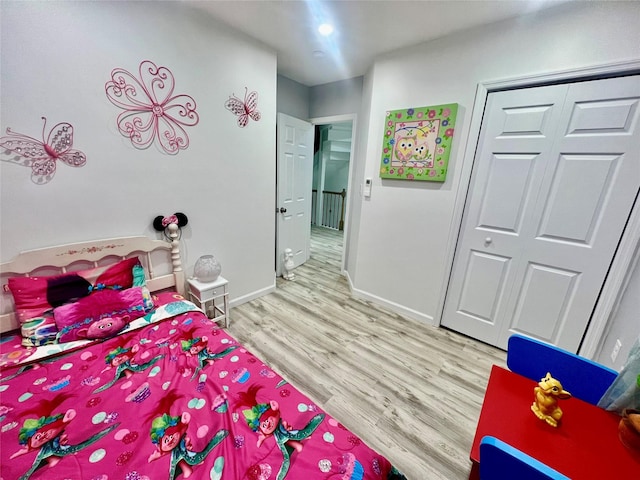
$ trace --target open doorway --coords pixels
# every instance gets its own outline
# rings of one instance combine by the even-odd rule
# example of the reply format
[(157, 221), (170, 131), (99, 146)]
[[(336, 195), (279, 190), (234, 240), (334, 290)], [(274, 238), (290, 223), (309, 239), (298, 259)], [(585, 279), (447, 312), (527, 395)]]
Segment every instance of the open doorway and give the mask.
[(353, 115), (345, 115), (337, 117), (323, 118), (311, 120), (314, 125), (315, 131), (312, 195), (311, 230), (311, 255), (315, 247), (330, 241), (332, 250), (339, 249), (340, 260), (340, 270), (344, 272), (345, 262), (345, 251), (348, 216), (348, 201), (351, 191), (350, 185), (351, 181), (352, 159), (355, 132)]
[(352, 121), (338, 123), (315, 125), (315, 134), (313, 179), (311, 224), (317, 226), (335, 230), (344, 231), (344, 222), (346, 202), (346, 194), (348, 185), (351, 148), (352, 128)]

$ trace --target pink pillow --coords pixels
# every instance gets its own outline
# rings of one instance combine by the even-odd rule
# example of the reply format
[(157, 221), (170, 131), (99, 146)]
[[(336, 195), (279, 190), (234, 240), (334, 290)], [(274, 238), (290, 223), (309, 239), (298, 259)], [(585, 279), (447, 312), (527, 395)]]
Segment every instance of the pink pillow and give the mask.
[[(14, 299), (18, 320), (22, 323), (41, 316), (46, 312), (64, 304), (75, 301), (88, 295), (91, 291), (91, 284), (86, 278), (92, 278), (95, 269), (52, 276), (26, 277), (13, 277), (8, 279), (8, 286)], [(119, 286), (123, 289), (131, 288), (133, 282), (133, 267), (140, 264), (139, 258), (135, 257), (113, 264), (97, 277), (96, 284), (102, 284), (109, 287)]]
[(154, 292), (153, 297), (154, 305), (157, 307), (168, 304), (173, 302), (185, 300), (185, 297), (174, 291), (163, 291), (159, 292)]
[(142, 266), (138, 257), (135, 257), (123, 260), (111, 266), (101, 274), (100, 274), (96, 280), (96, 285), (101, 284), (111, 287), (118, 286), (122, 289), (127, 289), (133, 287), (133, 267), (137, 265)]
[(145, 315), (154, 305), (147, 287), (134, 287), (121, 291), (108, 289), (98, 291), (73, 303), (60, 306), (53, 310), (55, 322), (58, 329), (58, 342), (61, 343), (84, 339), (104, 338), (115, 335), (132, 320)]

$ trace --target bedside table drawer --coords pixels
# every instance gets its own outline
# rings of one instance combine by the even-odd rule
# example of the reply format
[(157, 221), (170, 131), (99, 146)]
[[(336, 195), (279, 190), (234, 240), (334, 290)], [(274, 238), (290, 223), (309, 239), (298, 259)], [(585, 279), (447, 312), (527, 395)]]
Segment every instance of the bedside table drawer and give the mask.
[(222, 285), (209, 285), (201, 283), (197, 284), (193, 284), (192, 282), (188, 282), (188, 289), (191, 294), (202, 300), (209, 299), (225, 294), (227, 290), (226, 287), (226, 283)]
[(200, 299), (211, 298), (221, 295), (225, 293), (225, 287), (219, 287), (201, 290), (200, 290), (195, 287), (190, 285), (189, 288), (189, 292), (193, 295)]

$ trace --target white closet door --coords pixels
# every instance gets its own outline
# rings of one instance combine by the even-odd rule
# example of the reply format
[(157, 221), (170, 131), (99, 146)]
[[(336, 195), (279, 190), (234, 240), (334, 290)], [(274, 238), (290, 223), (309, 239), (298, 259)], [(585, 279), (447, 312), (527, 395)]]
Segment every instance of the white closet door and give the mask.
[(638, 129), (640, 79), (637, 76), (491, 93), (488, 98), (472, 181), (443, 317), (443, 325), (504, 349), (508, 338), (514, 331), (532, 336), (573, 351), (577, 351), (640, 185), (640, 136)]

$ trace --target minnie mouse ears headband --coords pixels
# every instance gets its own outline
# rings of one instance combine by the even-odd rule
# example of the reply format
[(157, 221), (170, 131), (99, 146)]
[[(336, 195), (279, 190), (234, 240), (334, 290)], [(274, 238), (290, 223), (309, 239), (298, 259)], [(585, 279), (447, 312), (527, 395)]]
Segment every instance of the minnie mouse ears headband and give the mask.
[(168, 216), (158, 216), (154, 218), (153, 225), (154, 229), (164, 233), (165, 237), (169, 238), (166, 231), (170, 224), (176, 224), (178, 227), (181, 236), (181, 228), (187, 225), (188, 219), (185, 214), (180, 212), (176, 212), (175, 214)]
[(172, 215), (163, 217), (164, 216), (158, 216), (154, 219), (153, 224), (155, 230), (160, 231), (164, 231), (171, 223), (175, 223), (181, 228), (187, 225), (188, 221), (187, 217), (184, 213), (178, 212)]

